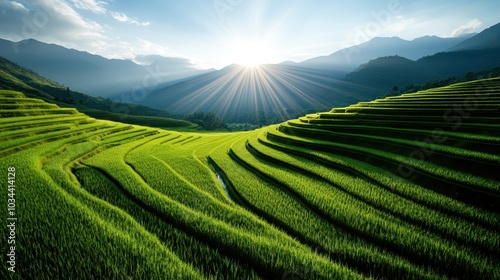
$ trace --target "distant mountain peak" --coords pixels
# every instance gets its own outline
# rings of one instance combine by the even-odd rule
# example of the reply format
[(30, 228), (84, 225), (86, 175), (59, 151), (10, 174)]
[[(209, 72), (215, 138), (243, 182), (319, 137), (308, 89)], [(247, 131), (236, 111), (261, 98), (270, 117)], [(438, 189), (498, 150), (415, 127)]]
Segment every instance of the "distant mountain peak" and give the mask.
[(359, 66), (356, 70), (352, 72), (357, 72), (363, 70), (370, 69), (368, 68), (377, 69), (375, 68), (385, 67), (393, 65), (400, 65), (403, 63), (413, 63), (414, 61), (398, 55), (389, 55), (391, 56), (387, 56), (379, 57)]
[(458, 44), (447, 50), (449, 51), (466, 50), (471, 50), (488, 49), (498, 47), (500, 47), (500, 22), (486, 29), (474, 36), (465, 40)]
[(480, 33), (474, 32), (472, 33), (467, 33), (461, 34), (455, 37), (456, 38), (469, 38), (474, 36)]
[(12, 42), (14, 43), (21, 44), (19, 43), (34, 44), (46, 44), (42, 42), (33, 38), (27, 38), (29, 39), (24, 39), (16, 42)]
[(12, 42), (8, 40), (0, 39), (0, 55), (22, 66), (30, 69), (50, 79), (66, 85), (72, 89), (103, 97), (118, 96), (130, 96), (133, 90), (139, 88), (143, 91), (150, 91), (172, 82), (206, 73), (208, 70), (196, 68), (189, 60), (182, 58), (168, 58), (158, 59), (154, 67), (147, 67), (125, 59), (110, 59), (83, 51), (67, 48), (63, 46), (41, 42), (34, 39), (26, 39), (19, 42)]
[(444, 38), (434, 35), (426, 35), (421, 37), (415, 38), (412, 40), (410, 41), (412, 42), (424, 40), (439, 40)]
[(451, 47), (463, 41), (467, 38), (443, 38), (433, 35), (429, 35), (413, 39), (411, 41), (396, 37), (376, 37), (364, 43), (337, 51), (327, 56), (322, 56), (314, 58), (296, 64), (302, 67), (323, 69), (333, 71), (342, 71), (346, 74), (352, 71), (362, 64), (379, 57), (397, 55), (405, 57), (412, 60), (416, 60), (422, 57), (432, 55), (436, 53), (445, 51)]
[(383, 44), (392, 43), (396, 43), (409, 42), (399, 37), (394, 36), (392, 37), (375, 37), (359, 45), (359, 46), (368, 45), (378, 44), (382, 43)]

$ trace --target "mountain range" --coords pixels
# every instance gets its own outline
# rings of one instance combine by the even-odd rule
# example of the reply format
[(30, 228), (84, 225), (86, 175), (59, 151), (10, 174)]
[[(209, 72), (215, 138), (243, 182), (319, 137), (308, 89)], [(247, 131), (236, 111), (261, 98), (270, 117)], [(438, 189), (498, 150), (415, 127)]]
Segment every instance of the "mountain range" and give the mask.
[[(321, 57), (299, 63), (286, 63), (262, 66), (257, 70), (250, 71), (233, 65), (200, 77), (153, 91), (140, 104), (180, 113), (195, 111), (211, 111), (219, 113), (226, 119), (237, 122), (242, 121), (257, 123), (282, 121), (313, 109), (333, 107), (372, 99), (378, 96), (390, 93), (394, 87), (401, 88), (413, 84), (425, 83), (431, 80), (443, 79), (453, 76), (462, 76), (469, 72), (475, 72), (500, 67), (500, 49), (495, 47), (495, 34), (500, 34), (500, 23), (478, 34), (454, 38), (423, 37), (412, 41), (407, 41), (397, 38), (375, 38), (363, 45), (351, 47), (362, 51), (352, 56), (352, 64), (337, 64), (338, 59), (346, 59), (342, 53), (351, 50), (342, 50), (327, 57)], [(346, 68), (372, 57), (349, 73)], [(460, 47), (461, 42), (467, 42), (467, 48), (454, 50), (456, 46)], [(417, 59), (413, 60), (398, 54), (404, 54)], [(432, 53), (438, 50), (450, 50), (454, 51)], [(280, 112), (278, 116), (269, 112)], [(254, 119), (257, 114), (260, 118)]]
[(248, 68), (236, 65), (231, 65), (219, 70), (201, 70), (186, 59), (152, 55), (136, 57), (135, 62), (128, 60), (107, 59), (99, 56), (33, 40), (25, 40), (17, 43), (0, 39), (0, 55), (75, 90), (124, 102), (132, 102), (179, 114), (188, 114), (200, 111), (217, 113), (230, 122), (248, 122), (259, 124), (282, 121), (305, 113), (366, 100), (389, 93), (395, 87), (402, 88), (406, 86), (494, 68), (500, 66), (500, 23), (477, 33), (454, 38), (443, 38), (427, 36), (408, 41), (397, 37), (385, 38), (374, 38), (370, 41), (335, 52), (328, 56), (317, 57), (297, 63), (292, 62)]
[(416, 60), (422, 57), (445, 51), (454, 46), (474, 36), (476, 34), (468, 34), (459, 37), (449, 38), (443, 38), (435, 36), (424, 36), (410, 41), (402, 39), (398, 37), (376, 37), (364, 43), (339, 50), (327, 56), (321, 56), (306, 60), (296, 64), (297, 66), (310, 68), (321, 69), (334, 70), (345, 73), (351, 72), (361, 65), (379, 57), (398, 55), (412, 60)]
[(500, 24), (496, 24), (486, 29), (472, 38), (465, 40), (453, 47), (447, 50), (450, 51), (464, 50), (483, 49), (492, 49), (500, 47)]
[(329, 76), (325, 71), (313, 69), (306, 69), (284, 65), (264, 65), (254, 68), (248, 68), (237, 65), (231, 65), (220, 70), (177, 84), (153, 91), (140, 104), (156, 108), (186, 114), (191, 112), (202, 111), (214, 112), (233, 122), (266, 123), (277, 122), (294, 117), (308, 110), (313, 111), (328, 109), (335, 99), (337, 103), (350, 103), (352, 98), (334, 92), (332, 86), (339, 80)]
[[(459, 43), (446, 51), (423, 57), (415, 61), (402, 57), (393, 55), (374, 59), (362, 65), (352, 72), (346, 75), (342, 80), (345, 84), (349, 84), (353, 85), (351, 90), (357, 93), (358, 96), (369, 99), (375, 98), (377, 96), (389, 92), (394, 86), (401, 87), (413, 84), (420, 84), (432, 80), (443, 79), (453, 76), (462, 76), (470, 72), (476, 72), (491, 69), (500, 66), (500, 24), (497, 24), (476, 35)], [(361, 87), (357, 85), (364, 85)]]
[(110, 97), (127, 94), (139, 88), (148, 92), (161, 86), (186, 78), (212, 71), (199, 69), (187, 59), (157, 56), (144, 56), (136, 58), (139, 64), (129, 60), (119, 59), (109, 59), (85, 52), (67, 48), (53, 44), (48, 44), (31, 39), (16, 42), (0, 39), (0, 55), (22, 66), (33, 70), (52, 80), (65, 85), (74, 90), (91, 94), (95, 96)]
[(97, 97), (73, 91), (28, 69), (18, 65), (0, 56), (0, 90), (11, 90), (21, 92), (28, 97), (41, 99), (47, 102), (55, 104), (62, 108), (75, 108), (79, 111), (95, 118), (117, 121), (124, 123), (163, 128), (182, 127), (183, 130), (189, 130), (198, 129), (198, 126), (185, 120), (178, 119), (180, 116), (175, 115), (163, 110), (159, 110), (136, 104), (115, 102), (106, 98)]

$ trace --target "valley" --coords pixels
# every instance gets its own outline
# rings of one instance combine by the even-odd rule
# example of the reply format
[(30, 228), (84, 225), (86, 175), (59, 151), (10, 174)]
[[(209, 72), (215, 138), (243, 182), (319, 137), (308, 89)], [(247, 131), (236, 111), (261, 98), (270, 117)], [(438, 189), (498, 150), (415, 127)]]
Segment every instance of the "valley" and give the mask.
[(466, 1), (426, 1), (216, 0), (210, 1), (0, 0), (0, 168), (2, 174), (0, 252), (3, 256), (0, 280), (63, 279), (155, 280), (188, 279), (226, 280), (447, 279), (500, 280), (500, 43), (499, 2), (486, 0)]
[(296, 277), (300, 279), (375, 278), (464, 278), (489, 279), (500, 277), (497, 264), (500, 247), (498, 220), (500, 148), (499, 77), (469, 82), (337, 108), (247, 132), (231, 133), (180, 132), (93, 119), (73, 109), (64, 109), (13, 91), (1, 91), (1, 170), (15, 167), (17, 213), (20, 225), (16, 230), (17, 277), (69, 278), (73, 275), (89, 278), (125, 279), (129, 278), (224, 279), (250, 279)]
[[(178, 58), (151, 55), (137, 57), (134, 61), (109, 59), (96, 55), (34, 40), (23, 40), (18, 43), (0, 39), (0, 55), (22, 67), (26, 67), (49, 79), (64, 84), (63, 88), (76, 93), (81, 92), (100, 99), (99, 110), (112, 110), (116, 113), (131, 114), (166, 115), (177, 118), (198, 112), (215, 113), (229, 123), (267, 125), (285, 121), (308, 113), (370, 100), (390, 94), (393, 88), (403, 88), (413, 85), (422, 85), (428, 82), (463, 77), (467, 74), (490, 70), (499, 67), (500, 55), (500, 22), (476, 34), (469, 34), (454, 38), (442, 38), (434, 36), (426, 36), (409, 41), (396, 37), (375, 37), (364, 43), (339, 50), (327, 56), (321, 56), (298, 62), (286, 62), (275, 64), (264, 64), (254, 67), (232, 64), (219, 69), (198, 69), (192, 62)], [(59, 95), (60, 100), (76, 104), (86, 101), (89, 97)], [(117, 120), (116, 115), (107, 119)]]

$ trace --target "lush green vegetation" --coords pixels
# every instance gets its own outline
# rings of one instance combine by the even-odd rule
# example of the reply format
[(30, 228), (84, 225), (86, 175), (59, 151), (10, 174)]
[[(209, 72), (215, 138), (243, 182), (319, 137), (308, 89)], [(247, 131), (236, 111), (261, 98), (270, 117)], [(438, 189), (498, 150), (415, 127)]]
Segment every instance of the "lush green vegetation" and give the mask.
[(216, 114), (211, 112), (207, 113), (203, 112), (196, 112), (192, 114), (188, 114), (183, 117), (184, 120), (197, 124), (207, 130), (212, 130), (228, 128), (226, 124), (222, 118)]
[(7, 176), (8, 167), (15, 167), (16, 231), (16, 272), (11, 274), (4, 265), (1, 274), (12, 279), (43, 278), (163, 279), (350, 279), (362, 278), (407, 279), (494, 279), (500, 278), (500, 120), (500, 78), (474, 81), (361, 103), (306, 116), (280, 124), (245, 132), (229, 133), (203, 133), (172, 131), (94, 119), (76, 110), (64, 109), (13, 91), (0, 91), (0, 166)]
[(75, 108), (91, 117), (108, 120), (160, 128), (181, 128), (186, 131), (191, 130), (198, 130), (199, 126), (184, 120), (181, 120), (181, 116), (172, 114), (164, 110), (160, 110), (136, 104), (119, 102), (114, 102), (108, 98), (96, 97), (74, 91), (62, 85), (43, 77), (28, 69), (20, 66), (0, 56), (0, 89), (19, 91), (30, 97), (41, 99), (50, 103), (56, 104), (60, 107), (67, 108)]
[(500, 76), (500, 66), (492, 69), (476, 72), (469, 72), (462, 76), (453, 76), (443, 79), (437, 79), (428, 81), (424, 83), (418, 84), (413, 84), (402, 87), (396, 86), (398, 85), (393, 86), (392, 91), (388, 94), (386, 96), (400, 95), (404, 93), (410, 93), (422, 90), (425, 90), (438, 87), (442, 87), (457, 83), (471, 81), (481, 79), (491, 78)]

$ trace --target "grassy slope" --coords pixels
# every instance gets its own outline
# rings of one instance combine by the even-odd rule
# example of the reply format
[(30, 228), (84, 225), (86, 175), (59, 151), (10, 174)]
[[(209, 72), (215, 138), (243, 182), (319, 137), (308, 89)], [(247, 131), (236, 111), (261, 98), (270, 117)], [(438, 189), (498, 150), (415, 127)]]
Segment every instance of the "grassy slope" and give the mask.
[[(18, 278), (74, 276), (116, 278), (174, 278), (253, 279), (328, 279), (365, 277), (418, 279), (453, 278), (496, 279), (500, 277), (499, 261), (500, 245), (500, 178), (497, 171), (500, 164), (500, 101), (496, 96), (500, 87), (500, 78), (465, 83), (353, 105), (244, 133), (184, 133), (96, 120), (74, 111), (39, 111), (45, 104), (11, 92), (2, 92), (2, 102), (17, 105), (0, 108), (0, 114), (6, 114), (0, 121), (0, 143), (1, 169), (16, 167), (16, 194), (20, 227), (17, 232)], [(415, 111), (406, 112), (413, 105), (421, 109), (421, 116)]]
[(114, 102), (104, 98), (96, 97), (72, 91), (67, 91), (67, 88), (55, 82), (43, 77), (28, 69), (20, 66), (0, 56), (0, 89), (4, 89), (20, 91), (24, 93), (29, 97), (40, 98), (48, 102), (56, 104), (61, 107), (76, 108), (90, 116), (96, 118), (122, 122), (132, 124), (143, 125), (161, 128), (176, 128), (183, 127), (183, 131), (196, 130), (200, 127), (184, 120), (174, 119), (168, 112), (147, 107), (135, 104), (127, 103)]

